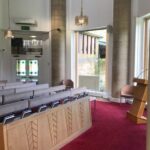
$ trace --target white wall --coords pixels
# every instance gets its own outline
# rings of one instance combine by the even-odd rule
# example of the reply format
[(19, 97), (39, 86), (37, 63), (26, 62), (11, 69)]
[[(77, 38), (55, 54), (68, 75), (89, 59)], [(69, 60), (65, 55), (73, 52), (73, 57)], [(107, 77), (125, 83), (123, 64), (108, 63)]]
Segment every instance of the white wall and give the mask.
[(49, 31), (50, 24), (49, 17), (50, 19), (49, 6), (49, 0), (10, 0), (10, 11), (12, 24), (11, 25), (12, 29), (19, 30), (20, 28), (19, 26), (15, 25), (13, 21), (15, 17), (16, 18), (31, 18), (37, 21), (37, 27), (31, 27), (31, 30), (38, 31)]
[[(38, 23), (38, 27), (31, 28), (32, 31), (44, 31), (48, 32), (50, 29), (50, 0), (10, 0), (10, 5), (11, 29), (15, 30), (19, 30), (20, 28), (13, 23), (13, 19), (16, 18), (31, 18), (35, 19)], [(0, 80), (8, 80), (8, 82), (14, 82), (16, 79), (16, 74), (15, 70), (16, 65), (15, 64), (16, 58), (14, 58), (11, 54), (11, 46), (10, 39), (4, 39), (4, 34), (3, 30), (8, 28), (8, 1), (6, 0), (0, 0), (0, 51)], [(51, 83), (51, 65), (50, 61), (51, 61), (50, 57), (51, 50), (50, 45), (50, 41), (48, 38), (44, 43), (43, 55), (39, 60), (39, 64), (40, 70), (39, 75), (40, 83), (47, 83), (45, 82)], [(31, 58), (36, 58), (33, 56), (25, 56), (26, 58), (30, 57)], [(2, 49), (6, 49), (3, 53)]]
[(150, 1), (148, 0), (137, 0), (138, 2), (138, 12), (137, 16), (140, 17), (138, 16), (143, 16), (148, 13), (150, 13)]

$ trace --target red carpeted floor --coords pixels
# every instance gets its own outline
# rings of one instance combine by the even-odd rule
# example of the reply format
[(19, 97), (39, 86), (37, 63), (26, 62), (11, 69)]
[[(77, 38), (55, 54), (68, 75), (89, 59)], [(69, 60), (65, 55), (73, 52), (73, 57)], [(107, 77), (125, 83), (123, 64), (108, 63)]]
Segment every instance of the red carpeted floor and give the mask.
[[(92, 114), (95, 119), (94, 119), (92, 128), (90, 129), (79, 137), (61, 149), (62, 150), (145, 150), (146, 148), (146, 125), (136, 125), (130, 121), (126, 118), (126, 113), (130, 106), (130, 105), (125, 104), (119, 105), (121, 104), (100, 102), (98, 101), (96, 105), (96, 109), (95, 113), (92, 113)], [(92, 108), (92, 112), (93, 112), (93, 106)]]

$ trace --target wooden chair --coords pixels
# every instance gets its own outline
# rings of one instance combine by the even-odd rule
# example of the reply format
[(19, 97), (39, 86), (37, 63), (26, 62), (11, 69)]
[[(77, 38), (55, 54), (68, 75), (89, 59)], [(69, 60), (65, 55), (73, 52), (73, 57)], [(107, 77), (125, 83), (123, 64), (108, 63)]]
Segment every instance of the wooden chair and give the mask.
[(123, 86), (123, 87), (120, 92), (120, 104), (123, 97), (124, 99), (125, 97), (125, 103), (127, 99), (132, 98), (133, 98), (133, 90), (134, 86), (132, 85), (127, 85)]
[(67, 90), (68, 89), (75, 87), (74, 86), (74, 84), (72, 80), (70, 79), (65, 79), (67, 80), (62, 80), (60, 83), (60, 85), (65, 85)]

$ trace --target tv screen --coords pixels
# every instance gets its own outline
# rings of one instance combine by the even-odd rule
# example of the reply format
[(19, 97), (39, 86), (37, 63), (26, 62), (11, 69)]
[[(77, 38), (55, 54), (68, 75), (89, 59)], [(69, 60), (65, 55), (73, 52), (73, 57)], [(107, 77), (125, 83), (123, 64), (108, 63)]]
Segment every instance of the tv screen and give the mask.
[(105, 58), (106, 56), (106, 46), (104, 45), (99, 44), (99, 58)]
[(11, 40), (11, 50), (12, 54), (25, 54), (25, 52), (23, 48), (23, 39), (21, 38), (14, 38), (12, 39)]

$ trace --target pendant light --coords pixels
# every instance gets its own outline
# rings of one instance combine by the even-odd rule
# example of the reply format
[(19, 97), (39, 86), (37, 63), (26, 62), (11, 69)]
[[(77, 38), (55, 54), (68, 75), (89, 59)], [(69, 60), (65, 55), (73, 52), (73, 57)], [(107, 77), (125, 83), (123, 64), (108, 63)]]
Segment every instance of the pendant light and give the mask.
[(75, 24), (78, 26), (88, 25), (88, 17), (83, 15), (83, 0), (81, 0), (81, 11), (80, 16), (76, 16), (75, 19)]
[(12, 38), (14, 38), (13, 34), (10, 28), (10, 4), (9, 0), (8, 1), (8, 28), (5, 32), (4, 30), (4, 35), (5, 39)]

